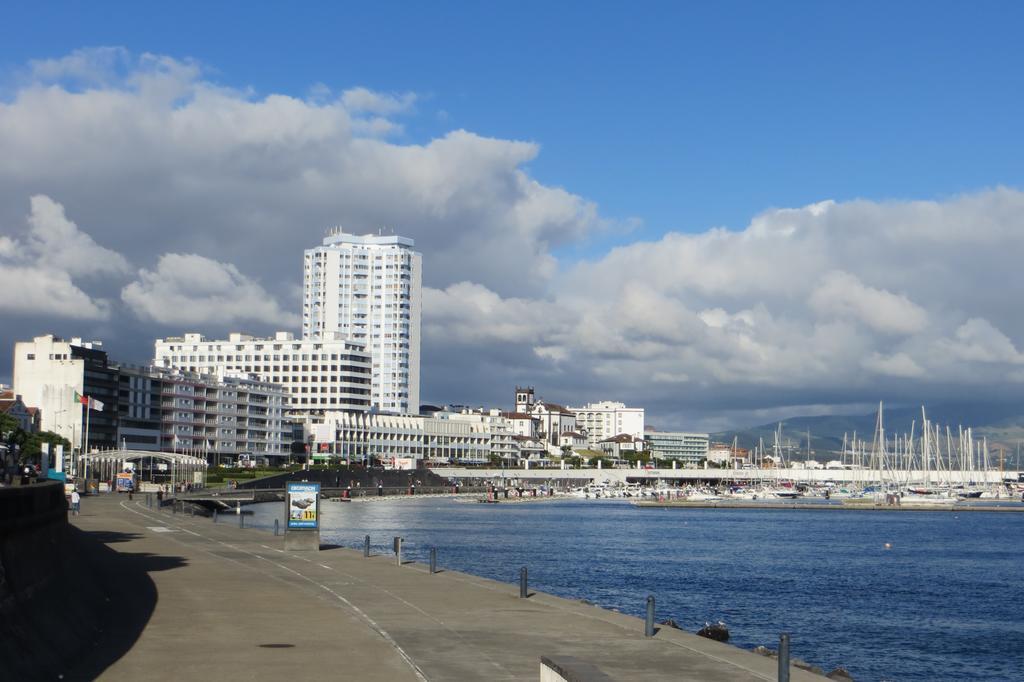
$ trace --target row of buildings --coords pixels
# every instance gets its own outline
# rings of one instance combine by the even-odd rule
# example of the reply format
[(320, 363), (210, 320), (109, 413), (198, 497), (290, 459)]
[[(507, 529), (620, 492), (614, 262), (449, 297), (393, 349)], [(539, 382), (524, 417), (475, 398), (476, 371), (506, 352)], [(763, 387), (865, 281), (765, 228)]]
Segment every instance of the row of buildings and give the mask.
[(233, 333), (226, 342), (207, 341), (198, 335), (156, 341), (154, 362), (146, 367), (112, 361), (99, 343), (44, 335), (15, 345), (14, 364), (15, 390), (23, 414), (38, 420), (41, 429), (52, 431), (89, 450), (115, 448), (205, 453), (211, 461), (233, 460), (244, 454), (273, 459), (290, 455), (296, 443), (316, 460), (408, 460), (430, 464), (481, 464), (495, 461), (511, 467), (529, 461), (541, 466), (572, 453), (621, 459), (643, 452), (691, 466), (709, 457), (708, 434), (653, 431), (644, 425), (644, 410), (608, 400), (572, 408), (536, 399), (533, 387), (516, 387), (514, 409), (426, 408), (422, 414), (391, 414), (375, 409), (366, 393), (372, 365), (363, 350), (343, 340), (295, 340), (290, 334), (280, 333), (266, 340)]
[(292, 424), (284, 417), (289, 396), (280, 386), (246, 376), (195, 372), (113, 363), (99, 343), (78, 339), (64, 340), (47, 335), (14, 345), (14, 391), (24, 403), (39, 409), (39, 427), (67, 438), (75, 446), (89, 451), (112, 448), (203, 453), (233, 457), (246, 453), (273, 457), (286, 452), (292, 441)]
[(393, 235), (353, 235), (334, 227), (319, 246), (303, 252), (302, 337), (283, 331), (266, 338), (231, 332), (226, 339), (212, 339), (195, 332), (155, 340), (153, 362), (143, 367), (111, 361), (99, 342), (41, 336), (15, 345), (14, 393), (37, 413), (41, 428), (58, 433), (82, 449), (121, 448), (209, 453), (211, 461), (223, 456), (286, 456), (296, 442), (315, 458), (410, 460), (432, 463), (543, 462), (574, 451), (623, 458), (641, 451), (694, 463), (708, 454), (707, 434), (654, 434), (644, 427), (644, 410), (606, 401), (571, 408), (537, 399), (532, 387), (517, 387), (513, 410), (431, 409), (420, 415), (420, 341), (423, 262), (411, 239)]

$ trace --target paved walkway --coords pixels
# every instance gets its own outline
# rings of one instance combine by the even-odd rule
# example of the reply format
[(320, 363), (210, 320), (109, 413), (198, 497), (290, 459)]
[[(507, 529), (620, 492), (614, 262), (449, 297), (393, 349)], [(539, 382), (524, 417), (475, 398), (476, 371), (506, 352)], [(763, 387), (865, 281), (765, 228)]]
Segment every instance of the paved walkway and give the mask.
[[(540, 656), (573, 656), (594, 665), (611, 678), (621, 680), (776, 680), (776, 660), (664, 627), (652, 639), (644, 638), (642, 620), (541, 593), (518, 599), (518, 587), (451, 571), (430, 575), (425, 566), (410, 563), (397, 567), (393, 556), (362, 557), (362, 552), (345, 549), (284, 553), (282, 539), (262, 530), (238, 528), (234, 516), (221, 516), (222, 522), (147, 508), (141, 501), (114, 495), (83, 499), (83, 513), (72, 522), (120, 553), (166, 559), (148, 562), (158, 601), (134, 646), (102, 674), (101, 679), (299, 680), (321, 678), (371, 680), (538, 680)], [(821, 678), (793, 668), (793, 682)]]

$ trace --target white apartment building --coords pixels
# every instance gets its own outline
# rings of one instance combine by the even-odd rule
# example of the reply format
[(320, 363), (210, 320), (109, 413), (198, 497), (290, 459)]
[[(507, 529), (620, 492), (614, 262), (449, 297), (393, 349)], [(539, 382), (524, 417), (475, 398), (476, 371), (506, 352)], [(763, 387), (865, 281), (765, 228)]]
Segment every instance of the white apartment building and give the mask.
[(366, 411), (370, 408), (372, 366), (370, 357), (362, 343), (344, 339), (341, 335), (330, 333), (315, 339), (297, 339), (289, 332), (277, 332), (273, 338), (260, 338), (240, 333), (230, 333), (227, 340), (210, 340), (197, 333), (187, 333), (182, 336), (156, 340), (154, 366), (180, 369), (188, 372), (231, 374), (256, 377), (262, 381), (278, 385), (289, 394), (288, 413), (299, 415), (334, 410)]
[(576, 414), (577, 428), (585, 430), (589, 447), (596, 449), (600, 442), (621, 434), (629, 435), (635, 439), (642, 439), (644, 435), (645, 412), (643, 408), (631, 408), (620, 402), (601, 401), (580, 407), (568, 408)]
[(419, 412), (421, 308), (422, 304), (422, 255), (413, 250), (414, 240), (398, 236), (346, 234), (341, 228), (333, 228), (321, 245), (304, 252), (303, 338), (309, 340), (323, 337), (333, 332), (357, 342), (364, 343), (372, 358), (371, 404), (383, 412), (402, 414)]
[(187, 372), (170, 368), (118, 366), (119, 386), (117, 441), (133, 450), (172, 451), (205, 456), (215, 464), (223, 455), (232, 459), (242, 453), (271, 457), (286, 456), (291, 446), (292, 427), (283, 417), (289, 397), (279, 386), (251, 378)]

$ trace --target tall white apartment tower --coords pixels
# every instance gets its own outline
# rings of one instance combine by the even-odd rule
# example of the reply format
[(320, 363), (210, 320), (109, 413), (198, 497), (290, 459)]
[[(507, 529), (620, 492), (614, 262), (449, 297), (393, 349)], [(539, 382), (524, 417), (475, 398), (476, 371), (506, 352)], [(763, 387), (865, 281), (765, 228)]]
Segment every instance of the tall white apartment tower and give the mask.
[(354, 341), (364, 343), (372, 361), (371, 405), (386, 413), (419, 413), (421, 313), (422, 301), (422, 255), (415, 251), (413, 239), (397, 236), (347, 234), (339, 227), (330, 230), (322, 245), (304, 251), (304, 272), (303, 337), (307, 339), (321, 338), (326, 332), (337, 332)]

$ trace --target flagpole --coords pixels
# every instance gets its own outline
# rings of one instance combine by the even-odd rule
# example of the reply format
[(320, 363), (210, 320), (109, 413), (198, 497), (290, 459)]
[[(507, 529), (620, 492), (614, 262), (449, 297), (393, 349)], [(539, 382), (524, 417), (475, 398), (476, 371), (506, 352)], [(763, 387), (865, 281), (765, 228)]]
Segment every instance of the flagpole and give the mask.
[[(91, 399), (87, 399), (85, 406), (86, 415), (85, 424), (85, 446), (82, 453), (80, 453), (81, 475), (84, 480), (85, 476), (85, 462), (82, 458), (88, 451), (90, 408), (90, 403)], [(75, 474), (78, 474), (77, 470)]]

